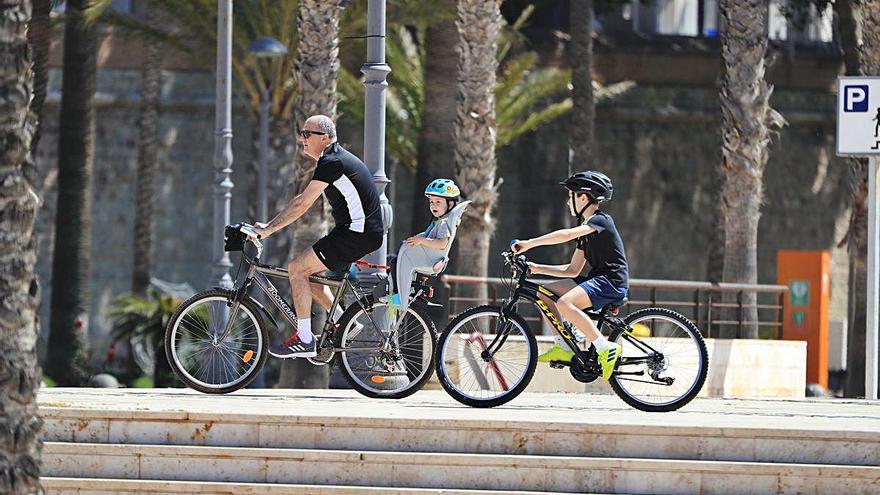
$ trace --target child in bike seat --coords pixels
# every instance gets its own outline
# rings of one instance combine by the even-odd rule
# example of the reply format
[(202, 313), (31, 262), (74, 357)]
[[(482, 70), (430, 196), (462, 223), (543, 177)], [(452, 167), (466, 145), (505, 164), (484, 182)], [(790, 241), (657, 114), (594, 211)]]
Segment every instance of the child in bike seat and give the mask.
[[(429, 183), (424, 193), (428, 200), (428, 207), (433, 218), (424, 232), (412, 236), (403, 241), (396, 258), (392, 260), (392, 278), (394, 289), (397, 294), (392, 295), (392, 303), (400, 309), (402, 315), (409, 303), (407, 296), (416, 272), (436, 274), (443, 270), (447, 261), (448, 247), (456, 227), (459, 215), (455, 215), (454, 219), (450, 218), (450, 213), (459, 202), (461, 193), (459, 188), (452, 179), (435, 179)], [(450, 225), (451, 220), (455, 225)]]
[[(559, 184), (568, 190), (567, 204), (570, 215), (576, 217), (578, 225), (572, 228), (558, 230), (533, 239), (515, 241), (511, 247), (515, 254), (521, 254), (535, 247), (560, 244), (575, 240), (576, 247), (569, 263), (562, 265), (543, 265), (529, 262), (531, 274), (565, 278), (545, 286), (560, 297), (557, 304), (542, 294), (542, 299), (556, 316), (560, 315), (588, 337), (597, 351), (603, 379), (608, 380), (621, 353), (621, 345), (610, 342), (599, 332), (594, 322), (580, 310), (588, 308), (599, 309), (611, 303), (622, 301), (628, 293), (628, 267), (623, 243), (611, 216), (599, 209), (602, 204), (612, 198), (613, 188), (612, 182), (605, 174), (594, 171), (577, 172)], [(537, 358), (539, 362), (570, 362), (575, 352), (557, 335), (555, 346)], [(587, 276), (582, 276), (581, 272), (588, 261), (591, 266)]]

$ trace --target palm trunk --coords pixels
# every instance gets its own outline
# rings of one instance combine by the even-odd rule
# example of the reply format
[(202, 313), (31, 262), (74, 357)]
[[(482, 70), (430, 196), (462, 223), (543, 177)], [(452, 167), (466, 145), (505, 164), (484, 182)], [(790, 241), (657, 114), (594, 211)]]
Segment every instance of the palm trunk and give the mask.
[[(484, 276), (488, 274), (489, 246), (495, 225), (493, 211), (498, 195), (497, 167), (495, 151), (497, 126), (495, 118), (495, 96), (496, 74), (498, 63), (496, 59), (497, 44), (504, 21), (500, 13), (500, 0), (459, 0), (457, 26), (459, 33), (459, 66), (457, 112), (453, 135), (457, 179), (464, 192), (473, 203), (466, 211), (457, 238), (461, 272), (468, 275)], [(462, 291), (468, 297), (487, 299), (488, 295), (486, 285), (479, 285)]]
[(24, 167), (26, 177), (32, 184), (37, 182), (37, 171), (35, 162), (36, 152), (41, 135), (41, 130), (43, 118), (43, 109), (47, 91), (48, 79), (48, 70), (47, 63), (51, 34), (50, 20), (49, 16), (51, 8), (50, 0), (34, 0), (33, 5), (33, 13), (28, 31), (28, 40), (32, 50), (33, 58), (34, 87), (33, 100), (30, 106), (29, 121), (33, 128), (33, 137), (31, 143), (31, 151)]
[[(457, 75), (458, 56), (456, 52), (458, 41), (458, 34), (454, 21), (450, 19), (441, 21), (428, 27), (425, 36), (425, 58), (428, 62), (425, 67), (423, 109), (418, 139), (416, 179), (412, 195), (417, 214), (413, 214), (410, 232), (417, 232), (425, 227), (429, 218), (418, 213), (425, 210), (419, 208), (425, 201), (423, 190), (432, 179), (440, 177), (452, 177), (454, 158), (453, 150), (451, 146), (456, 105), (456, 87), (448, 82)], [(450, 4), (452, 0), (444, 0)]]
[[(867, 320), (867, 230), (868, 168), (866, 159), (851, 159), (851, 202), (850, 206), (851, 212), (850, 225), (848, 235), (850, 300), (847, 346), (847, 376), (844, 394), (848, 397), (865, 396), (865, 355)], [(838, 0), (834, 4), (839, 26), (841, 47), (844, 54), (847, 75), (860, 75), (873, 76), (880, 75), (880, 0), (864, 0), (857, 2), (850, 0)]]
[(41, 421), (38, 415), (36, 399), (41, 374), (37, 361), (36, 347), (38, 331), (36, 319), (39, 292), (35, 273), (36, 255), (34, 224), (40, 201), (23, 168), (30, 151), (33, 127), (27, 125), (33, 84), (27, 36), (28, 24), (31, 14), (31, 3), (27, 0), (6, 2), (0, 12), (0, 88), (0, 105), (4, 110), (0, 123), (0, 195), (0, 283), (0, 298), (3, 302), (0, 312), (0, 356), (0, 401), (3, 413), (0, 417), (0, 427), (4, 433), (0, 445), (0, 492), (7, 494), (27, 494), (40, 492)]
[(850, 164), (851, 208), (850, 226), (847, 237), (849, 260), (849, 321), (847, 341), (847, 376), (844, 391), (847, 397), (865, 397), (865, 361), (867, 313), (867, 222), (868, 170), (866, 159), (851, 159)]
[[(159, 95), (161, 76), (161, 63), (159, 42), (146, 35), (143, 39), (144, 47), (144, 61), (142, 69), (141, 101), (139, 123), (138, 162), (136, 192), (134, 237), (134, 253), (132, 283), (132, 292), (145, 297), (150, 283), (152, 262), (154, 202), (156, 194), (155, 175), (158, 164), (159, 138)], [(147, 3), (147, 23), (152, 26), (158, 25), (157, 12), (153, 4)]]
[(594, 142), (595, 108), (592, 80), (592, 54), (593, 50), (592, 33), (592, 26), (594, 13), (592, 0), (571, 0), (570, 5), (570, 32), (571, 36), (570, 55), (572, 70), (572, 93), (573, 107), (569, 137), (569, 142), (572, 153), (570, 165), (570, 172), (594, 167)]
[(91, 227), (91, 176), (94, 147), (94, 117), (93, 98), (95, 91), (96, 59), (96, 27), (86, 24), (85, 15), (89, 0), (68, 0), (65, 17), (64, 60), (58, 153), (59, 160), (58, 185), (52, 277), (51, 311), (46, 370), (58, 385), (79, 385), (85, 382), (88, 375), (86, 356), (88, 337), (89, 291)]
[[(769, 12), (766, 0), (722, 0), (719, 5), (724, 23), (721, 38), (723, 69), (720, 93), (722, 120), (721, 200), (723, 213), (724, 241), (723, 282), (757, 284), (757, 231), (763, 192), (763, 175), (768, 158), (769, 124), (781, 122), (781, 117), (770, 108), (769, 101), (773, 88), (764, 80), (766, 51), (768, 43), (766, 31)], [(720, 337), (758, 338), (757, 308), (746, 308), (741, 317), (750, 323), (743, 326), (741, 331), (736, 327), (726, 326), (721, 328)], [(757, 294), (747, 292), (741, 295), (743, 305), (755, 305)]]
[[(276, 213), (282, 210), (295, 193), (295, 179), (297, 144), (294, 128), (295, 124), (288, 119), (283, 119), (273, 115), (270, 109), (269, 136), (269, 151), (267, 161), (269, 174), (267, 188), (267, 207), (269, 218), (258, 220), (267, 221)], [(290, 231), (286, 231), (282, 234), (274, 236), (266, 240), (266, 261), (277, 266), (283, 266), (290, 260), (289, 255), (293, 249), (293, 236)], [(255, 150), (259, 149), (258, 137), (255, 137)], [(298, 231), (300, 226), (296, 223), (293, 228)], [(255, 191), (253, 197), (256, 198)]]
[[(294, 121), (301, 126), (309, 116), (320, 114), (326, 115), (335, 120), (337, 103), (336, 82), (339, 68), (338, 49), (340, 1), (336, 0), (301, 0), (298, 9), (297, 22), (299, 39), (298, 44), (298, 54), (293, 73), (297, 93), (294, 108)], [(308, 249), (327, 232), (328, 222), (323, 200), (319, 199), (306, 214), (294, 224), (293, 256)], [(303, 388), (326, 388), (329, 384), (329, 368), (325, 366), (314, 366), (302, 359), (284, 361), (279, 386)], [(311, 180), (317, 162), (305, 155), (299, 146), (296, 155), (295, 183), (297, 192), (302, 191)], [(313, 318), (313, 328), (317, 331), (324, 318)], [(315, 307), (312, 314), (324, 311), (320, 307)]]

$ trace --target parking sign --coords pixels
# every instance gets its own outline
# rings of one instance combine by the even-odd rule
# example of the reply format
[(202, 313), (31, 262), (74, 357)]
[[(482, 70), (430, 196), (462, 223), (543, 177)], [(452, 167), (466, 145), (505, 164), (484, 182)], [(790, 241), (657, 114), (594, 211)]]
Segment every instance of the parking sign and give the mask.
[(839, 77), (838, 82), (837, 143), (837, 155), (863, 155), (880, 154), (880, 78), (874, 77)]

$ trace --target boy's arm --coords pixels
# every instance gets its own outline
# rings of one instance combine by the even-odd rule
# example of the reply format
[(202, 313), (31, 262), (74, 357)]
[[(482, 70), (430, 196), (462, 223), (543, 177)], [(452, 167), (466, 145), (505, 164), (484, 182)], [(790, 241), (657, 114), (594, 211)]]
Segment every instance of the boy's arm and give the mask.
[(576, 227), (554, 231), (536, 238), (517, 242), (522, 248), (517, 252), (520, 253), (539, 246), (555, 245), (564, 243), (585, 235), (587, 235), (595, 231), (593, 227), (586, 225), (582, 225)]
[(576, 249), (573, 254), (569, 264), (563, 265), (543, 265), (529, 262), (529, 266), (532, 274), (539, 275), (546, 275), (561, 278), (572, 278), (580, 274), (584, 266), (586, 261), (583, 253), (580, 249)]

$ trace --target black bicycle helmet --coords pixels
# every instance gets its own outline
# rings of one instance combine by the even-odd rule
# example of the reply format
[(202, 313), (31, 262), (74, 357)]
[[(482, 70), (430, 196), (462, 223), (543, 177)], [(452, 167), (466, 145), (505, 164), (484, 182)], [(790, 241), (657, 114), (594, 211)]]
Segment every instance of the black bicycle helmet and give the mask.
[(572, 205), (575, 205), (575, 194), (587, 194), (590, 200), (580, 211), (575, 212), (579, 223), (584, 222), (583, 213), (593, 204), (599, 204), (612, 198), (613, 192), (613, 185), (609, 177), (601, 172), (591, 171), (582, 171), (574, 174), (563, 181), (559, 184), (569, 190)]
[(578, 194), (588, 194), (597, 204), (612, 199), (613, 191), (613, 185), (609, 177), (601, 172), (591, 171), (582, 171), (574, 174), (563, 181), (559, 183), (572, 192)]

